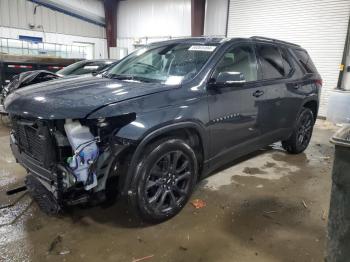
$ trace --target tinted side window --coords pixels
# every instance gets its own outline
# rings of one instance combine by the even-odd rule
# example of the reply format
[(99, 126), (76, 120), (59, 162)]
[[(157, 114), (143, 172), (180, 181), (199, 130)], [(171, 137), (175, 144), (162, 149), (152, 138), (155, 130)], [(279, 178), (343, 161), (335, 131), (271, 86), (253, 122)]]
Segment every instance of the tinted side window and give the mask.
[(243, 75), (245, 82), (256, 81), (257, 79), (257, 64), (256, 59), (253, 48), (249, 45), (241, 45), (243, 46), (238, 46), (226, 52), (223, 57), (218, 64), (213, 77), (216, 78), (219, 73), (224, 72), (229, 72), (240, 73)]
[(299, 49), (293, 49), (294, 52), (298, 60), (307, 73), (316, 73), (317, 71), (317, 70), (310, 57), (306, 51)]
[(291, 60), (290, 54), (285, 48), (281, 48), (282, 59), (283, 61), (284, 66), (285, 76), (288, 76), (293, 70), (293, 66)]
[(281, 55), (278, 48), (277, 47), (273, 45), (261, 44), (257, 44), (257, 54), (259, 57), (264, 80), (265, 79), (271, 79), (280, 78), (285, 76), (284, 66), (283, 64)]

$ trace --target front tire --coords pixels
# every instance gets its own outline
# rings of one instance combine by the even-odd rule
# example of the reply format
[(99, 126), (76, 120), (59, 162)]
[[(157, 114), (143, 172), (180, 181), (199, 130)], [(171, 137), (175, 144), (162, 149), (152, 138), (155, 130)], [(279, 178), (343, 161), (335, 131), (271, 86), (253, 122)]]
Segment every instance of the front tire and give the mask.
[(283, 141), (282, 142), (282, 147), (288, 152), (292, 154), (298, 154), (303, 152), (307, 147), (308, 146), (312, 136), (315, 119), (314, 115), (311, 109), (307, 108), (303, 108), (300, 114), (299, 115), (296, 125), (291, 136), (287, 140)]
[(178, 214), (190, 197), (197, 180), (197, 175), (198, 169), (196, 156), (194, 151), (185, 141), (175, 138), (169, 138), (160, 140), (148, 146), (144, 152), (144, 156), (139, 162), (137, 167), (136, 176), (133, 182), (133, 187), (137, 193), (131, 196), (132, 205), (137, 216), (145, 221), (153, 223), (158, 223), (166, 220)]

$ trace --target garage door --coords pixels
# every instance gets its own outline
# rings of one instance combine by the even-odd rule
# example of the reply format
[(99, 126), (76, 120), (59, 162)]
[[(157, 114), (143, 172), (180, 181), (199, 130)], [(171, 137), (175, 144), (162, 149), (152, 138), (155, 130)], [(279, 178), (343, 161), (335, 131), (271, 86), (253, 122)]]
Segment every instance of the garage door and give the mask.
[(320, 115), (325, 117), (327, 110), (327, 103), (329, 95), (329, 91), (337, 86), (339, 74), (339, 66), (341, 62), (349, 22), (350, 4), (350, 0), (301, 0), (297, 1), (285, 0), (281, 0), (277, 1), (273, 0), (230, 0), (227, 33), (228, 37), (249, 37), (255, 35), (275, 38), (299, 44), (307, 50), (311, 56), (323, 79), (324, 83), (322, 90), (320, 110)]

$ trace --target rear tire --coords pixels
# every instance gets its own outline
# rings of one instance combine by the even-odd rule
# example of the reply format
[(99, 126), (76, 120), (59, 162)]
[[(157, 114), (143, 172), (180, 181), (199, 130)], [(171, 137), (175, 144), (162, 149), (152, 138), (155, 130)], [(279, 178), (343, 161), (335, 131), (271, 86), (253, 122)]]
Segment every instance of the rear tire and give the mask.
[(310, 142), (313, 131), (313, 127), (315, 122), (315, 118), (311, 109), (307, 108), (303, 108), (297, 120), (296, 125), (292, 134), (287, 140), (282, 141), (282, 147), (289, 153), (293, 154), (297, 154), (301, 153), (306, 149)]
[(130, 196), (134, 213), (142, 220), (151, 223), (159, 223), (169, 219), (179, 213), (190, 197), (197, 180), (198, 167), (195, 152), (185, 141), (175, 138), (167, 138), (155, 142), (147, 146), (143, 155), (138, 164), (135, 178), (132, 185), (136, 193)]

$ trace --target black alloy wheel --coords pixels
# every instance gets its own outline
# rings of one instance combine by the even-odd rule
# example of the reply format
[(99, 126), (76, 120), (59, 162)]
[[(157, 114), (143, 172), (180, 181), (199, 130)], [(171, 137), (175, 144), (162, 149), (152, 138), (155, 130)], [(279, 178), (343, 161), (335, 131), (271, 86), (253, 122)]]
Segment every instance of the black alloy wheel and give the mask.
[(190, 189), (191, 172), (189, 164), (189, 157), (180, 151), (171, 151), (161, 156), (151, 169), (146, 182), (145, 193), (148, 203), (156, 213), (164, 213), (181, 205)]
[(295, 127), (290, 137), (286, 140), (282, 141), (282, 147), (287, 151), (292, 154), (298, 154), (304, 151), (308, 146), (311, 139), (315, 122), (315, 118), (313, 113), (311, 109), (307, 108), (303, 108), (296, 122)]
[(300, 147), (305, 148), (306, 148), (310, 141), (312, 134), (314, 122), (313, 116), (310, 114), (303, 114), (302, 118), (300, 120), (300, 125), (298, 129), (297, 136), (297, 141)]
[(166, 220), (176, 215), (181, 210), (188, 200), (191, 194), (197, 180), (197, 159), (194, 150), (183, 140), (176, 138), (165, 138), (149, 145), (144, 152), (144, 157), (140, 160), (136, 171), (135, 178), (132, 183), (132, 187), (135, 193), (129, 195), (134, 213), (140, 218), (145, 221), (153, 223), (158, 223)]

